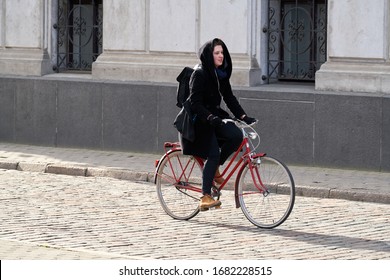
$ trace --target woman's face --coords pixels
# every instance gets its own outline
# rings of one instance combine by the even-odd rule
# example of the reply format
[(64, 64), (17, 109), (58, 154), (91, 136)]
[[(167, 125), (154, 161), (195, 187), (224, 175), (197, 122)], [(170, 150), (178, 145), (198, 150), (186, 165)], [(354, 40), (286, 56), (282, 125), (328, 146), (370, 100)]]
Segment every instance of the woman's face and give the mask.
[(223, 64), (224, 57), (223, 50), (222, 46), (220, 45), (216, 45), (214, 48), (213, 53), (214, 63), (216, 68), (217, 68)]

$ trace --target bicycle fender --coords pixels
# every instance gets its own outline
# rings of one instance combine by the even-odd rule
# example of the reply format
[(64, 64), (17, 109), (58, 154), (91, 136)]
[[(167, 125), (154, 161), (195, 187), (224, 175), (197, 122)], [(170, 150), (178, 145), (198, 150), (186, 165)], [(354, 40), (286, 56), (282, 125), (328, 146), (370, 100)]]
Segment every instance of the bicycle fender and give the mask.
[(253, 157), (253, 158), (262, 157), (266, 156), (266, 153), (257, 153), (259, 154), (255, 154)]

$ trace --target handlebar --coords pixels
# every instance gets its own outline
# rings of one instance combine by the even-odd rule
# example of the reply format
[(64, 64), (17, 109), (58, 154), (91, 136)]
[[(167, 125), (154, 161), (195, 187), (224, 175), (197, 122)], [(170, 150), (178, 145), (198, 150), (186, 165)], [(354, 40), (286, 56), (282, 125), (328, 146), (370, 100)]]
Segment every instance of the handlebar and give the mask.
[(230, 119), (224, 119), (222, 120), (225, 124), (229, 122), (233, 122), (234, 123), (239, 127), (252, 127), (259, 122), (258, 121), (257, 119), (254, 123), (248, 124), (241, 120), (237, 118), (232, 118)]
[[(252, 146), (252, 150), (256, 150), (259, 147), (260, 143), (260, 136), (257, 132), (253, 127), (254, 125), (258, 123), (258, 119), (254, 123), (248, 124), (241, 120), (237, 118), (233, 118), (231, 119), (224, 119), (222, 120), (225, 124), (229, 122), (230, 122), (234, 123), (237, 127), (241, 129), (244, 136), (244, 137), (248, 138), (248, 139)], [(257, 142), (256, 144), (253, 142)]]

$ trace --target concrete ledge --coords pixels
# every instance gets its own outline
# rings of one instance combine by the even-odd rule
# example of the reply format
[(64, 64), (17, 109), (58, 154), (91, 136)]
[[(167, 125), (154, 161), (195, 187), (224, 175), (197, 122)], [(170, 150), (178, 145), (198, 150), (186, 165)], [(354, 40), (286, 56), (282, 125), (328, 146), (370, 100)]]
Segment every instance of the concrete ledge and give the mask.
[(46, 169), (46, 173), (61, 174), (65, 175), (78, 176), (86, 176), (87, 167), (75, 166), (67, 165), (49, 164)]
[(370, 202), (389, 204), (390, 204), (390, 196), (389, 194), (381, 193), (372, 193), (369, 191), (355, 191), (345, 190), (331, 189), (328, 198), (338, 199), (342, 199), (355, 201)]
[(385, 193), (378, 193), (380, 192), (373, 193), (369, 190), (365, 191), (355, 191), (338, 189), (330, 188), (317, 187), (305, 186), (296, 186), (296, 196), (312, 197), (323, 198), (338, 199), (342, 199), (354, 201), (369, 202), (388, 204), (390, 204), (390, 195)]
[(12, 169), (16, 170), (17, 168), (18, 163), (16, 162), (10, 162), (4, 161), (0, 161), (0, 169)]
[(48, 164), (44, 163), (33, 163), (23, 162), (19, 162), (17, 166), (17, 170), (20, 171), (36, 172), (40, 172), (45, 173)]
[(148, 173), (146, 172), (138, 172), (122, 169), (106, 168), (89, 167), (86, 171), (86, 176), (93, 177), (109, 177), (122, 180), (139, 181), (143, 181), (147, 182), (149, 180), (148, 177)]
[(329, 198), (330, 189), (328, 188), (317, 187), (303, 186), (296, 186), (296, 195), (299, 196), (305, 196), (321, 198)]

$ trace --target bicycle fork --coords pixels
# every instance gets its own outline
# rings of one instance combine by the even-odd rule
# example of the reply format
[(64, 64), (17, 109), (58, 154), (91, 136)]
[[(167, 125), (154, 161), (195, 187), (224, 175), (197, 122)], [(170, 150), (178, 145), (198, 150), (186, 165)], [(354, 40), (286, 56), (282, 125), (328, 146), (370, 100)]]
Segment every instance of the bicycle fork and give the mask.
[[(243, 170), (245, 168), (249, 168), (249, 170), (255, 190), (250, 192), (245, 193), (250, 194), (259, 193), (263, 194), (264, 197), (267, 197), (270, 193), (269, 189), (263, 184), (260, 174), (258, 166), (262, 165), (261, 164), (261, 158), (266, 155), (264, 154), (258, 154), (253, 157), (248, 158), (248, 164), (243, 166)], [(238, 190), (238, 186), (240, 179), (241, 178), (237, 178), (236, 180), (235, 187), (235, 198), (236, 208), (239, 208), (240, 206)], [(242, 175), (242, 170), (238, 173)]]

